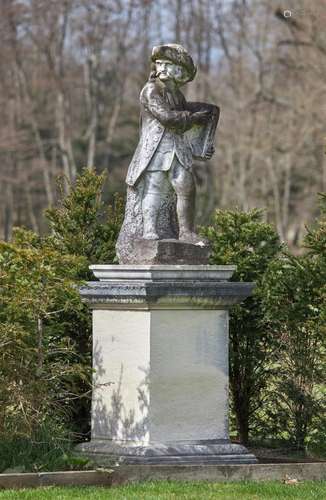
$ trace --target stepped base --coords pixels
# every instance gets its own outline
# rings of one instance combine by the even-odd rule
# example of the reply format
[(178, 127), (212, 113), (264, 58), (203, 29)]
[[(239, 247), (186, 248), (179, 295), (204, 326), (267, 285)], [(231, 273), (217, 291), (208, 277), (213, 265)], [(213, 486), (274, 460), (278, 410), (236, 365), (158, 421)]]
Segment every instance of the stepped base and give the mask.
[(86, 456), (98, 465), (111, 465), (115, 464), (136, 465), (140, 464), (145, 465), (193, 465), (218, 464), (222, 465), (233, 464), (250, 464), (257, 463), (256, 457), (252, 454), (243, 446), (226, 441), (201, 441), (191, 444), (179, 444), (175, 443), (167, 444), (150, 444), (145, 446), (118, 444), (112, 441), (102, 440), (92, 440), (92, 441), (78, 445), (76, 451)]

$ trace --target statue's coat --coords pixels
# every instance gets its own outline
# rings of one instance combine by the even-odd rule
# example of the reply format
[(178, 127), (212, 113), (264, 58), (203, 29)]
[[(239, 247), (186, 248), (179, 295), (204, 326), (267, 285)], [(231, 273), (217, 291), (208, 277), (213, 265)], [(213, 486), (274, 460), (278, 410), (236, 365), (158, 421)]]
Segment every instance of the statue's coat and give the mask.
[(192, 150), (187, 138), (183, 133), (191, 128), (190, 116), (191, 114), (184, 96), (179, 90), (172, 96), (162, 84), (157, 80), (147, 82), (140, 94), (141, 114), (141, 124), (140, 139), (129, 167), (127, 175), (126, 182), (129, 186), (135, 186), (141, 175), (155, 158), (155, 153), (159, 148), (163, 138), (165, 144), (170, 141), (171, 145), (170, 149), (171, 155), (175, 154), (180, 162), (186, 169), (190, 169), (192, 164)]

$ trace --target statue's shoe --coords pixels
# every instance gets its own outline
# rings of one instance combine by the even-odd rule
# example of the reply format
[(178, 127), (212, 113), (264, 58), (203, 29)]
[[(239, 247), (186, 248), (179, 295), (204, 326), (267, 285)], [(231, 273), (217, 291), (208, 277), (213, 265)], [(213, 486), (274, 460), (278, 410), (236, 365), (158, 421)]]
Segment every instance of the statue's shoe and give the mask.
[(181, 232), (179, 236), (179, 240), (185, 242), (194, 244), (200, 246), (204, 246), (208, 245), (208, 240), (205, 238), (200, 236), (193, 232)]

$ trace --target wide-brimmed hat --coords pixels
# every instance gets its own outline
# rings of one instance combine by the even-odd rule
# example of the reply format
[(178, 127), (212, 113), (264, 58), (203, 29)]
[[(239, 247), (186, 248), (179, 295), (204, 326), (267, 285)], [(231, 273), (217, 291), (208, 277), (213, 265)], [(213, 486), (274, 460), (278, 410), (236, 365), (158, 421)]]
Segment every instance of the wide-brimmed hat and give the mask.
[(185, 68), (188, 74), (188, 81), (193, 80), (196, 74), (197, 69), (194, 63), (192, 58), (189, 54), (185, 48), (178, 44), (166, 44), (162, 45), (153, 47), (152, 51), (151, 60), (154, 62), (159, 59), (165, 59), (170, 61)]

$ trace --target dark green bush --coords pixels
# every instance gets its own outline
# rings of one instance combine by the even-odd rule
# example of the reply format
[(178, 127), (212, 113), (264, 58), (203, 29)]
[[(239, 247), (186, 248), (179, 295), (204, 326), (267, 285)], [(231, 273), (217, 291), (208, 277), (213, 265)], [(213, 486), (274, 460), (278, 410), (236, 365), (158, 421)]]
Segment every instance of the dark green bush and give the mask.
[(287, 254), (281, 259), (273, 263), (265, 277), (264, 285), (265, 289), (263, 300), (265, 316), (270, 332), (278, 337), (278, 348), (273, 357), (274, 365), (277, 369), (266, 396), (268, 403), (263, 414), (267, 420), (270, 435), (285, 437), (299, 449), (303, 449), (308, 445), (316, 449), (321, 447), (318, 441), (326, 438), (326, 396), (325, 392), (326, 352), (326, 196), (322, 196), (321, 216), (314, 229), (309, 230), (304, 242), (309, 251), (305, 255), (296, 257)]
[[(66, 254), (82, 256), (86, 259), (87, 265), (100, 262), (109, 264), (115, 262), (115, 245), (123, 219), (123, 199), (118, 195), (114, 196), (113, 204), (105, 207), (101, 197), (105, 183), (105, 174), (97, 175), (93, 169), (85, 169), (77, 179), (75, 184), (70, 186), (70, 194), (65, 197), (63, 189), (63, 179), (59, 179), (58, 184), (60, 196), (57, 207), (46, 210), (45, 215), (50, 227), (50, 239), (54, 247)], [(85, 272), (87, 277), (92, 277), (87, 268)]]
[(281, 249), (281, 245), (275, 229), (269, 224), (263, 222), (263, 212), (259, 210), (253, 210), (245, 212), (238, 210), (216, 210), (211, 226), (203, 229), (203, 233), (209, 240), (212, 246), (212, 252), (211, 263), (223, 265), (232, 264), (236, 265), (237, 269), (232, 279), (236, 281), (256, 282), (256, 286), (252, 296), (243, 303), (233, 307), (230, 316), (230, 385), (232, 408), (235, 415), (238, 435), (242, 443), (248, 443), (250, 429), (258, 424), (257, 419), (257, 411), (262, 404), (263, 396), (263, 391), (271, 376), (271, 367), (269, 361), (270, 352), (274, 348), (275, 338), (265, 327), (261, 302), (264, 292), (262, 284), (263, 277), (271, 263), (277, 258)]
[[(60, 196), (59, 207), (47, 211), (51, 234), (42, 238), (32, 232), (21, 229), (15, 231), (14, 238), (10, 243), (0, 242), (0, 341), (1, 345), (0, 368), (0, 436), (4, 450), (25, 448), (18, 454), (25, 465), (33, 463), (39, 467), (42, 460), (49, 465), (52, 460), (59, 465), (60, 450), (69, 449), (77, 433), (89, 432), (91, 384), (91, 316), (88, 308), (81, 303), (77, 285), (90, 276), (88, 265), (96, 261), (112, 262), (115, 257), (115, 240), (118, 234), (122, 217), (122, 201), (116, 197), (114, 204), (105, 210), (101, 198), (104, 176), (97, 176), (93, 170), (85, 170), (67, 197)], [(5, 467), (10, 467), (17, 462), (15, 455), (8, 453)], [(0, 463), (4, 456), (0, 452)]]

